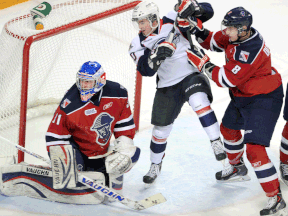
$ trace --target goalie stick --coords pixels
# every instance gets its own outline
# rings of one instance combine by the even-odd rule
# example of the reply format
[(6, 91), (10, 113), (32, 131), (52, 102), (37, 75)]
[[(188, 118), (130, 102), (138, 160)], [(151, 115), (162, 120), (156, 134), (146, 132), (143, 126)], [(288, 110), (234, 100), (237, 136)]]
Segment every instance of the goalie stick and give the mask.
[[(85, 176), (81, 174), (78, 174), (78, 182), (79, 182), (88, 187), (94, 190), (98, 193), (101, 193), (109, 197), (115, 198), (115, 200), (126, 206), (135, 210), (141, 210), (166, 202), (166, 200), (164, 196), (160, 193), (156, 194), (152, 196), (139, 201), (135, 201), (131, 200), (116, 192), (108, 187), (99, 184), (92, 179)], [(42, 156), (35, 153), (26, 149), (26, 148), (14, 143), (7, 139), (1, 136), (0, 137), (0, 138), (8, 144), (15, 147), (19, 150), (35, 157), (45, 162), (51, 167), (51, 160), (48, 159), (43, 157)]]

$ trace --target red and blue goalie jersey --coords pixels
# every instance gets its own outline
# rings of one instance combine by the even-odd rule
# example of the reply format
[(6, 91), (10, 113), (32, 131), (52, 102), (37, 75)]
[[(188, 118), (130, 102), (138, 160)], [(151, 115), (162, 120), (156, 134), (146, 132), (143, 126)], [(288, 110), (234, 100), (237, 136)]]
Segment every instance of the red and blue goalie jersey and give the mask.
[(56, 145), (61, 145), (75, 143), (79, 146), (79, 150), (87, 156), (95, 156), (104, 154), (107, 152), (112, 134), (117, 138), (123, 135), (133, 139), (135, 134), (135, 126), (128, 100), (127, 90), (119, 84), (111, 81), (107, 80), (106, 85), (87, 102), (85, 103), (81, 101), (78, 90), (75, 83), (65, 95), (57, 109), (46, 133), (46, 141), (48, 152), (49, 150), (49, 146)]
[(280, 86), (282, 82), (281, 77), (277, 70), (271, 66), (271, 56), (270, 51), (259, 32), (253, 28), (251, 28), (252, 33), (253, 33), (251, 37), (243, 41), (235, 43), (231, 43), (228, 36), (224, 35), (219, 31), (215, 33), (211, 32), (204, 42), (200, 44), (203, 48), (212, 50), (213, 51), (225, 51), (226, 63), (223, 67), (214, 67), (212, 74), (212, 78), (219, 87), (229, 87), (235, 97), (249, 97), (261, 94), (266, 94), (271, 92)]

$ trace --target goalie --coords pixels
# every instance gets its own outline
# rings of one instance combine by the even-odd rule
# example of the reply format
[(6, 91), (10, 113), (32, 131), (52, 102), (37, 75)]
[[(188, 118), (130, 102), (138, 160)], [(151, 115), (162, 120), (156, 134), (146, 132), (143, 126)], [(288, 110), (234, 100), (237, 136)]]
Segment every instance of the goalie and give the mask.
[[(41, 192), (40, 198), (45, 198), (50, 200), (68, 203), (87, 204), (95, 204), (102, 203), (105, 199), (104, 195), (87, 188), (80, 183), (77, 183), (77, 172), (81, 172), (85, 175), (117, 191), (120, 194), (123, 186), (123, 174), (129, 171), (135, 164), (138, 160), (140, 155), (140, 149), (133, 144), (133, 140), (135, 133), (135, 127), (133, 118), (129, 104), (127, 90), (118, 83), (106, 80), (106, 74), (100, 63), (90, 61), (83, 64), (76, 76), (76, 83), (68, 90), (57, 109), (49, 126), (46, 135), (47, 150), (52, 162), (52, 170), (47, 168), (45, 172), (38, 171), (45, 168), (33, 167), (34, 174), (22, 179), (25, 190), (18, 188), (18, 196), (20, 191), (31, 190), (24, 195)], [(16, 190), (15, 185), (21, 184), (14, 181), (15, 171), (12, 176), (4, 180), (5, 188), (9, 188), (8, 181), (14, 184), (3, 194), (11, 193), (11, 189)], [(21, 170), (26, 176), (29, 165), (23, 164)], [(110, 140), (113, 133), (115, 137), (114, 145), (110, 144)], [(46, 173), (45, 179), (41, 176), (35, 175), (36, 174)], [(4, 171), (6, 177), (11, 169), (11, 165), (9, 170)], [(27, 184), (32, 185), (35, 191), (30, 186), (27, 190)], [(109, 201), (113, 201), (113, 197), (109, 197)], [(3, 169), (1, 174), (4, 176)]]

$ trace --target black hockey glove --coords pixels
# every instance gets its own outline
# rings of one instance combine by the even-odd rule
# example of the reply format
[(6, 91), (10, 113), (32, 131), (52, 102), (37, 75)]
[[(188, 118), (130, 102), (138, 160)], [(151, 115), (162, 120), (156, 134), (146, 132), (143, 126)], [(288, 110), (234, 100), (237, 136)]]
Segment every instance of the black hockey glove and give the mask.
[(179, 16), (182, 18), (187, 18), (188, 16), (201, 15), (202, 11), (202, 8), (201, 8), (196, 0), (181, 0), (181, 3), (175, 5), (174, 10), (178, 12)]
[(197, 68), (202, 73), (204, 72), (211, 80), (212, 78), (212, 72), (215, 66), (215, 65), (210, 62), (210, 58), (204, 53), (203, 49), (198, 48), (197, 46), (194, 46), (190, 49), (186, 50), (188, 59), (188, 62), (193, 66)]
[(168, 42), (164, 41), (156, 48), (155, 52), (151, 51), (151, 53), (149, 57), (148, 58), (148, 63), (149, 67), (155, 71), (157, 71), (159, 68), (161, 64), (167, 57), (171, 57), (174, 53), (176, 49), (176, 45), (173, 43)]
[(201, 20), (194, 17), (189, 16), (187, 19), (182, 19), (184, 18), (177, 17), (178, 25), (179, 28), (181, 32), (185, 32), (189, 30), (191, 33), (192, 34), (196, 34), (200, 31), (204, 31), (203, 25)]

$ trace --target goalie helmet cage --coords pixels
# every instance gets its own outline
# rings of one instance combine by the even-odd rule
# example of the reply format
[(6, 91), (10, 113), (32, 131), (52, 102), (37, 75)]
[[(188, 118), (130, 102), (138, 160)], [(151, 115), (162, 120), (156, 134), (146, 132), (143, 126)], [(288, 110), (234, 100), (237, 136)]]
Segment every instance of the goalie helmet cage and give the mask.
[[(29, 11), (24, 15), (11, 20), (5, 24), (0, 37), (0, 71), (0, 99), (1, 103), (0, 112), (0, 136), (25, 147), (26, 126), (27, 120), (48, 114), (53, 114), (67, 90), (75, 83), (76, 73), (85, 61), (98, 61), (103, 67), (107, 74), (107, 79), (118, 82), (128, 90), (129, 100), (137, 131), (139, 127), (142, 76), (136, 71), (134, 62), (130, 58), (127, 51), (130, 43), (137, 33), (131, 23), (131, 10), (142, 1), (128, 0), (75, 0), (53, 5), (51, 13), (43, 19), (44, 29), (40, 31), (35, 29), (32, 17)], [(0, 158), (18, 157), (18, 163), (24, 161), (24, 153), (12, 148), (5, 144), (1, 144)], [(43, 135), (43, 143), (45, 138)]]

